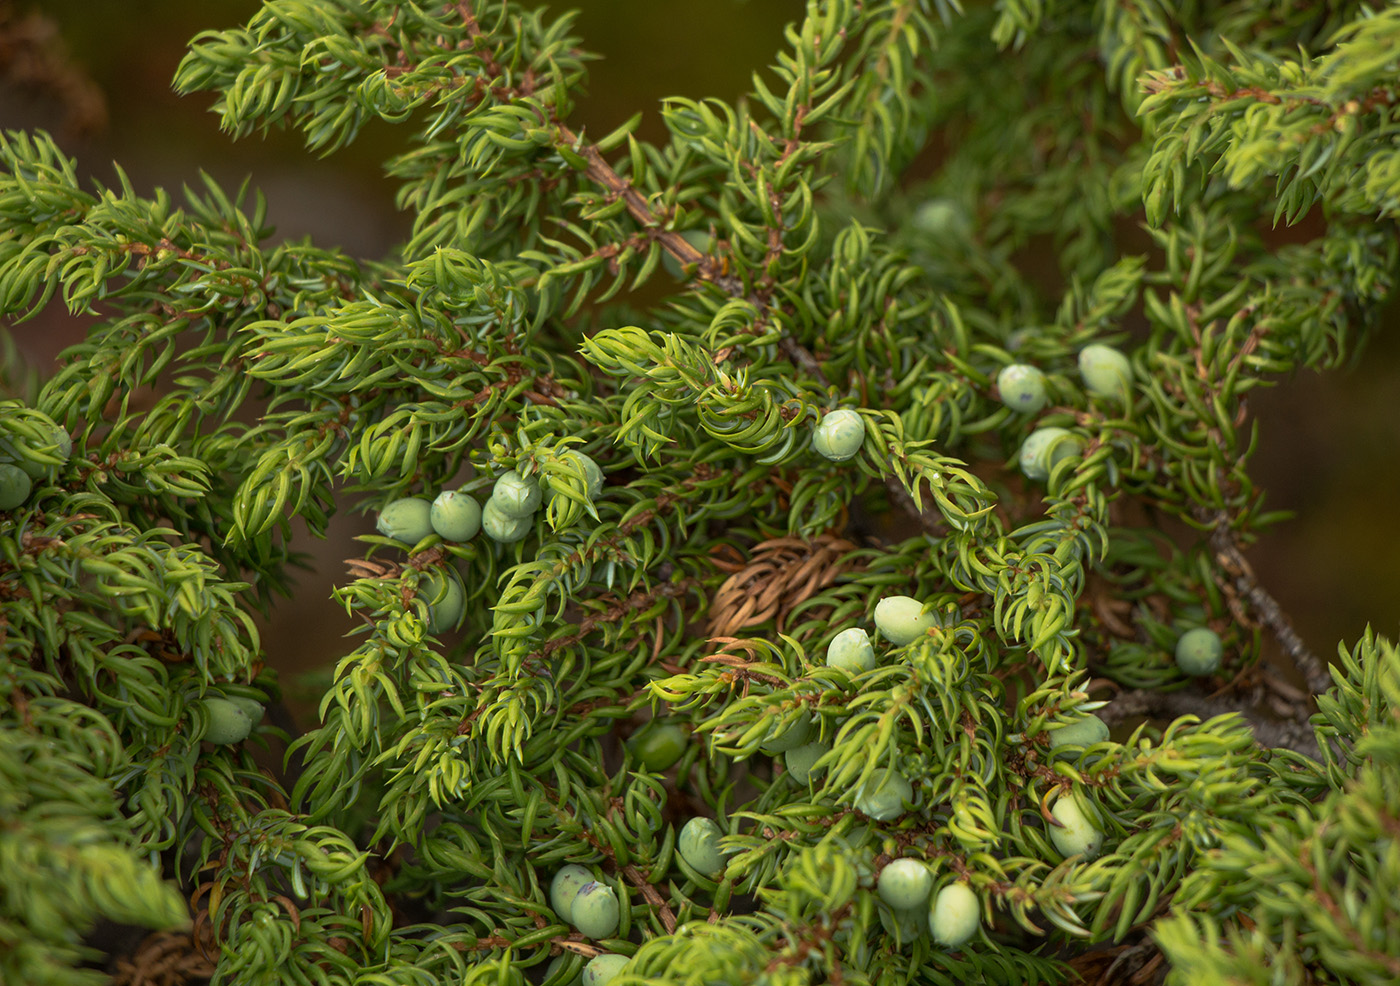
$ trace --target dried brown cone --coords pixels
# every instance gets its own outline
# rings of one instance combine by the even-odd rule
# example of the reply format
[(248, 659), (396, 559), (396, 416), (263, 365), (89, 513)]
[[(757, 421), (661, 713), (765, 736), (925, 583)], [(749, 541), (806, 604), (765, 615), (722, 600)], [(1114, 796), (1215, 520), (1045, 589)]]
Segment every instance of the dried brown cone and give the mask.
[(779, 632), (784, 632), (786, 619), (795, 606), (829, 587), (844, 573), (859, 566), (841, 560), (857, 546), (833, 534), (823, 534), (812, 540), (790, 537), (774, 538), (756, 545), (747, 560), (732, 546), (720, 544), (711, 554), (711, 561), (719, 570), (731, 573), (715, 593), (709, 611), (708, 635), (714, 637), (737, 636), (742, 629), (773, 620)]

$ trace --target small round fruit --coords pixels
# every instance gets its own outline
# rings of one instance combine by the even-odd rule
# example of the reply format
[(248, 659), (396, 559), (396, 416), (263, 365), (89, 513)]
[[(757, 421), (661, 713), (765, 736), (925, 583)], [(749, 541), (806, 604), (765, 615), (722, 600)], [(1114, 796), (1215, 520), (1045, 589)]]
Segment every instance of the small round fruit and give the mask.
[(727, 862), (720, 845), (722, 831), (712, 819), (701, 817), (694, 817), (689, 820), (681, 830), (677, 843), (677, 849), (683, 859), (691, 868), (708, 877), (717, 878), (726, 868)]
[(489, 502), (495, 504), (498, 511), (506, 516), (521, 519), (528, 519), (541, 505), (541, 492), (538, 481), (533, 477), (522, 477), (514, 470), (507, 470), (497, 479)]
[(550, 890), (550, 904), (556, 915), (565, 922), (572, 922), (572, 906), (576, 896), (582, 887), (595, 881), (594, 874), (584, 867), (576, 864), (567, 864), (558, 870), (551, 881)]
[(482, 512), (482, 531), (491, 539), (499, 543), (508, 544), (522, 540), (529, 534), (533, 525), (530, 517), (514, 517), (501, 512), (494, 498), (487, 502)]
[(1063, 747), (1087, 747), (1109, 739), (1109, 727), (1096, 715), (1086, 715), (1072, 723), (1047, 730), (1050, 749), (1057, 749)]
[(947, 236), (960, 237), (965, 235), (970, 227), (967, 216), (960, 205), (951, 199), (935, 198), (922, 203), (915, 211), (911, 221), (915, 229), (930, 236)]
[(261, 721), (265, 710), (262, 704), (253, 699), (241, 696), (230, 696), (225, 699), (234, 704), (243, 711), (254, 725)]
[(828, 646), (826, 654), (826, 665), (842, 669), (854, 675), (871, 670), (876, 667), (875, 654), (868, 635), (864, 628), (852, 627), (838, 633)]
[(928, 928), (928, 909), (924, 905), (913, 909), (880, 909), (881, 923), (887, 933), (895, 938), (897, 945), (905, 945), (917, 940)]
[(379, 512), (376, 526), (382, 535), (413, 546), (434, 533), (431, 517), (432, 504), (424, 498), (410, 497), (392, 501)]
[(0, 462), (0, 510), (11, 510), (20, 506), (27, 501), (32, 491), (32, 482), (28, 474), (16, 465)]
[(1042, 371), (1035, 367), (1027, 364), (1012, 364), (1003, 368), (999, 373), (997, 379), (997, 386), (1002, 404), (1014, 411), (1027, 414), (1039, 411), (1046, 403), (1045, 377)]
[(1201, 676), (1213, 674), (1219, 669), (1222, 660), (1223, 646), (1221, 639), (1215, 632), (1205, 627), (1199, 627), (1187, 631), (1179, 638), (1175, 650), (1175, 658), (1179, 668), (1188, 675)]
[(1090, 393), (1105, 397), (1119, 397), (1125, 388), (1130, 387), (1133, 377), (1133, 370), (1127, 357), (1117, 349), (1101, 344), (1093, 344), (1082, 349), (1078, 357), (1079, 369), (1086, 388)]
[(209, 742), (221, 745), (235, 744), (247, 738), (253, 727), (253, 720), (236, 704), (223, 698), (207, 698), (203, 702), (208, 719), (208, 725), (203, 738)]
[(1082, 441), (1065, 429), (1051, 426), (1037, 429), (1028, 436), (1020, 449), (1019, 460), (1021, 471), (1031, 480), (1047, 480), (1054, 466), (1062, 460), (1080, 455), (1084, 447)]
[(581, 452), (573, 451), (572, 456), (582, 463), (587, 479), (587, 489), (589, 498), (593, 499), (597, 497), (603, 487), (605, 478), (601, 469), (591, 457)]
[(432, 501), (430, 512), (430, 523), (435, 532), (446, 541), (467, 542), (477, 534), (481, 526), (481, 507), (470, 494), (460, 491), (443, 491)]
[(670, 768), (681, 758), (688, 746), (690, 737), (686, 729), (677, 723), (653, 721), (640, 729), (627, 740), (627, 748), (646, 770), (660, 773)]
[(601, 882), (590, 882), (581, 887), (574, 899), (571, 910), (572, 922), (579, 932), (588, 938), (601, 939), (611, 936), (618, 928), (620, 914), (617, 896), (612, 887)]
[(855, 808), (871, 818), (882, 821), (893, 819), (905, 813), (905, 803), (913, 800), (913, 790), (908, 780), (896, 772), (886, 769), (882, 769), (874, 772), (861, 790), (855, 801)]
[(922, 906), (927, 900), (932, 889), (933, 877), (927, 866), (921, 861), (909, 858), (899, 858), (885, 866), (877, 880), (877, 891), (882, 899), (894, 909), (910, 909)]
[(582, 982), (582, 970), (574, 972), (571, 976), (566, 971), (569, 965), (573, 963), (575, 953), (566, 953), (552, 959), (545, 971), (543, 982), (544, 986), (579, 986)]
[(427, 627), (430, 633), (441, 633), (455, 628), (460, 622), (465, 610), (465, 590), (455, 574), (431, 568), (425, 574), (419, 589), (428, 603)]
[(860, 450), (864, 442), (865, 430), (863, 420), (857, 412), (847, 409), (837, 409), (828, 413), (816, 427), (812, 441), (814, 449), (827, 459), (838, 462), (846, 461), (854, 457)]
[(582, 976), (582, 986), (603, 986), (617, 976), (629, 960), (626, 956), (608, 953), (595, 955), (585, 966)]
[(1082, 855), (1086, 860), (1094, 858), (1102, 845), (1103, 835), (1088, 819), (1073, 797), (1063, 794), (1050, 809), (1052, 815), (1062, 826), (1052, 826), (1049, 830), (1051, 841), (1063, 856)]
[(813, 769), (816, 763), (830, 748), (825, 742), (815, 741), (796, 748), (785, 753), (784, 762), (789, 775), (800, 784), (806, 785), (816, 776), (824, 773), (825, 767)]
[(980, 902), (976, 894), (964, 883), (958, 882), (946, 886), (939, 891), (930, 910), (929, 919), (930, 931), (937, 942), (949, 947), (956, 947), (968, 941), (979, 929), (981, 917)]
[(806, 744), (811, 741), (815, 725), (810, 713), (804, 711), (789, 725), (760, 745), (760, 751), (770, 756), (788, 752)]
[(876, 605), (874, 619), (879, 632), (893, 644), (900, 646), (910, 643), (923, 636), (937, 624), (937, 616), (931, 612), (924, 612), (924, 604), (911, 597), (900, 595), (883, 597)]

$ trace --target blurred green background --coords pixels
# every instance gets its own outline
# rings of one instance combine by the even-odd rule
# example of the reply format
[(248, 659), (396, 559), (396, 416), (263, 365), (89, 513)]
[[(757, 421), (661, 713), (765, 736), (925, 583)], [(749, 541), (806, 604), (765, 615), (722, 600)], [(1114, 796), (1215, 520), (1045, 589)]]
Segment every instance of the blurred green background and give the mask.
[[(7, 80), (0, 84), (0, 127), (48, 129), (91, 177), (109, 184), (118, 161), (140, 192), (197, 183), (201, 167), (228, 189), (248, 178), (265, 193), (279, 236), (312, 238), (359, 256), (378, 256), (404, 236), (410, 221), (393, 207), (394, 185), (382, 177), (381, 161), (402, 147), (400, 132), (385, 124), (372, 125), (348, 148), (326, 159), (308, 155), (297, 135), (280, 132), (231, 143), (208, 110), (211, 94), (176, 97), (169, 85), (188, 40), (200, 31), (242, 24), (260, 5), (254, 0), (49, 0), (36, 4), (0, 0), (0, 56)], [(1269, 493), (1268, 506), (1299, 514), (1248, 553), (1263, 582), (1295, 618), (1298, 629), (1317, 652), (1330, 656), (1339, 640), (1353, 641), (1368, 622), (1387, 635), (1400, 631), (1397, 494), (1400, 484), (1400, 345), (1393, 330), (1379, 332), (1356, 369), (1324, 377), (1309, 373), (1262, 392), (1251, 403), (1263, 433), (1252, 471)], [(659, 102), (665, 95), (736, 97), (747, 90), (751, 73), (771, 64), (785, 25), (802, 14), (800, 0), (590, 0), (551, 7), (581, 11), (574, 31), (600, 59), (591, 65), (589, 95), (574, 118), (593, 133), (602, 133), (643, 110), (642, 136), (660, 136)], [(342, 513), (325, 543), (301, 536), (301, 547), (315, 554), (318, 571), (302, 578), (297, 600), (284, 605), (264, 632), (270, 662), (287, 673), (328, 664), (354, 644), (339, 639), (352, 624), (330, 599), (330, 587), (343, 578), (342, 559), (362, 554), (351, 538), (372, 528), (367, 517)], [(28, 357), (47, 371), (56, 353), (81, 333), (83, 323), (52, 304), (43, 317), (19, 326), (15, 337)], [(93, 86), (57, 99), (33, 53), (54, 42), (52, 31)]]

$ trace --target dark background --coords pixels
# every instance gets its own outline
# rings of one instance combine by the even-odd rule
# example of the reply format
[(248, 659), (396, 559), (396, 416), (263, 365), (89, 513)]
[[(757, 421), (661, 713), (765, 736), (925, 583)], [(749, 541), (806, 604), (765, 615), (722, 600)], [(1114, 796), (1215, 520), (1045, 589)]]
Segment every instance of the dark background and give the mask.
[[(229, 190), (248, 176), (265, 194), (278, 235), (336, 245), (357, 256), (379, 256), (405, 235), (411, 223), (393, 207), (394, 184), (382, 177), (381, 161), (402, 147), (400, 130), (372, 123), (350, 147), (324, 159), (305, 152), (299, 134), (282, 132), (231, 142), (208, 111), (213, 94), (176, 97), (169, 85), (188, 40), (200, 31), (241, 25), (260, 5), (254, 0), (55, 0), (29, 5), (0, 0), (0, 127), (49, 129), (91, 178), (112, 184), (118, 161), (140, 193), (197, 184), (201, 167)], [(1353, 370), (1322, 376), (1309, 371), (1257, 395), (1251, 405), (1262, 426), (1262, 441), (1251, 468), (1258, 483), (1269, 491), (1268, 507), (1298, 512), (1248, 554), (1262, 581), (1292, 616), (1304, 639), (1322, 656), (1332, 655), (1338, 639), (1352, 644), (1368, 622), (1389, 636), (1400, 632), (1398, 494), (1400, 475), (1400, 350), (1391, 316)], [(586, 49), (603, 56), (590, 67), (589, 94), (575, 118), (597, 135), (644, 110), (643, 136), (660, 136), (659, 103), (665, 95), (736, 97), (747, 90), (751, 73), (770, 64), (782, 41), (782, 27), (802, 14), (801, 0), (587, 0), (552, 6), (582, 11), (574, 29)], [(282, 605), (263, 635), (270, 663), (282, 669), (287, 686), (298, 671), (325, 667), (355, 644), (340, 638), (352, 624), (330, 598), (330, 587), (345, 578), (341, 559), (362, 554), (351, 538), (372, 528), (368, 517), (342, 513), (325, 543), (302, 536), (302, 547), (317, 555), (318, 572), (303, 577), (297, 599)], [(42, 316), (15, 328), (15, 338), (30, 361), (47, 372), (57, 351), (74, 340), (83, 327), (54, 302)], [(91, 85), (72, 86), (59, 99), (32, 52), (56, 41)]]

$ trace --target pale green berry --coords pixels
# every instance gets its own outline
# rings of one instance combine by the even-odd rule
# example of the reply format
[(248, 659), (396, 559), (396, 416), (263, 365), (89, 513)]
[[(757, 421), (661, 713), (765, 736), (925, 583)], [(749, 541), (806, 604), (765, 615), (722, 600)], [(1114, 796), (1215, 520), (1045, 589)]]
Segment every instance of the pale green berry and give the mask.
[(1131, 385), (1133, 374), (1131, 363), (1123, 353), (1111, 347), (1100, 344), (1093, 344), (1082, 349), (1078, 357), (1079, 369), (1086, 388), (1092, 394), (1107, 397), (1119, 397), (1124, 389)]
[(838, 409), (828, 413), (816, 427), (812, 440), (813, 448), (827, 459), (839, 462), (851, 459), (859, 452), (864, 442), (865, 430), (863, 420), (857, 412), (847, 409)]
[(385, 506), (379, 513), (376, 526), (382, 535), (409, 545), (415, 545), (435, 532), (431, 522), (431, 502), (414, 496), (393, 501)]
[(1025, 414), (1037, 412), (1045, 405), (1047, 399), (1044, 373), (1036, 367), (1025, 364), (1012, 364), (1003, 368), (999, 373), (997, 379), (997, 386), (1001, 401), (1007, 407), (1014, 411)]
[(1020, 449), (1019, 460), (1021, 471), (1030, 479), (1042, 481), (1048, 478), (1054, 466), (1062, 460), (1078, 456), (1083, 452), (1084, 444), (1079, 438), (1063, 428), (1048, 426), (1034, 430), (1027, 438)]
[(1052, 807), (1051, 814), (1062, 825), (1050, 827), (1049, 834), (1052, 842), (1060, 853), (1066, 857), (1081, 855), (1087, 860), (1096, 856), (1102, 844), (1103, 835), (1086, 816), (1074, 798), (1063, 794)]
[(481, 526), (481, 508), (476, 499), (464, 491), (443, 491), (433, 501), (430, 512), (430, 522), (435, 532), (446, 541), (466, 542), (477, 534)]
[(710, 878), (717, 878), (726, 868), (727, 862), (720, 843), (722, 831), (711, 818), (695, 817), (689, 820), (682, 829), (677, 841), (677, 849), (684, 861), (694, 870)]
[(882, 899), (894, 909), (910, 909), (922, 906), (927, 900), (932, 888), (933, 880), (932, 874), (923, 862), (909, 858), (900, 858), (883, 867), (877, 882), (877, 891)]
[(928, 925), (928, 911), (926, 906), (921, 906), (914, 909), (885, 908), (880, 910), (881, 923), (886, 932), (895, 938), (898, 946), (909, 944), (923, 935)]
[(914, 212), (911, 223), (919, 231), (934, 237), (945, 236), (960, 237), (965, 235), (970, 227), (967, 216), (961, 206), (953, 200), (944, 198), (935, 198), (922, 203)]
[(605, 953), (592, 957), (585, 967), (582, 976), (583, 986), (603, 986), (617, 976), (629, 960), (627, 956)]
[(209, 721), (203, 738), (212, 743), (220, 745), (234, 744), (246, 739), (253, 727), (253, 720), (234, 702), (220, 698), (208, 698), (202, 702)]
[(599, 882), (590, 882), (579, 889), (571, 908), (572, 922), (579, 932), (588, 938), (601, 939), (611, 936), (618, 928), (620, 913), (618, 899), (612, 886)]
[(871, 670), (876, 666), (875, 654), (868, 635), (864, 628), (852, 627), (838, 633), (828, 646), (826, 654), (826, 665), (839, 668), (853, 674), (857, 674)]
[(255, 725), (262, 720), (265, 710), (262, 704), (251, 698), (240, 696), (226, 696), (226, 700), (234, 704), (248, 716), (251, 722)]
[(588, 491), (590, 498), (596, 498), (601, 491), (605, 481), (605, 476), (598, 464), (589, 456), (580, 452), (576, 452), (577, 457), (582, 461), (587, 477)]
[(1178, 667), (1186, 674), (1196, 676), (1211, 675), (1219, 669), (1222, 660), (1223, 646), (1221, 639), (1215, 632), (1205, 627), (1199, 627), (1187, 631), (1179, 637), (1175, 650), (1175, 657)]
[(487, 502), (482, 512), (482, 530), (491, 540), (505, 544), (514, 543), (523, 539), (529, 534), (533, 526), (530, 517), (514, 517), (501, 512), (494, 498)]
[(496, 480), (490, 500), (499, 512), (509, 517), (528, 519), (541, 505), (541, 491), (538, 481), (533, 477), (523, 477), (514, 470), (507, 470)]
[(653, 722), (639, 729), (627, 741), (627, 748), (648, 771), (659, 772), (667, 770), (680, 759), (689, 745), (690, 738), (687, 730), (676, 722)]
[(806, 744), (811, 740), (815, 725), (810, 713), (804, 711), (790, 724), (785, 727), (780, 726), (778, 732), (761, 745), (761, 751), (770, 756), (784, 753)]
[(1094, 715), (1086, 715), (1072, 723), (1062, 726), (1048, 728), (1047, 733), (1050, 749), (1064, 747), (1087, 747), (1105, 741), (1109, 738), (1109, 728), (1101, 719)]
[(800, 784), (806, 785), (815, 777), (825, 772), (825, 767), (815, 768), (816, 762), (831, 748), (825, 743), (818, 740), (785, 752), (784, 762), (790, 776)]
[(576, 953), (567, 952), (552, 959), (545, 971), (542, 986), (579, 986), (582, 982), (582, 969), (576, 969), (570, 973), (569, 969), (571, 965), (575, 965)]
[(592, 872), (582, 866), (575, 864), (567, 864), (558, 870), (551, 881), (550, 890), (550, 904), (556, 915), (565, 922), (571, 922), (573, 902), (579, 891), (584, 885), (594, 882), (595, 878)]
[[(601, 491), (604, 484), (604, 475), (601, 469), (592, 458), (581, 452), (571, 450), (565, 453), (567, 457), (579, 463), (585, 474), (587, 495), (590, 500), (595, 500)], [(555, 491), (551, 486), (543, 489), (543, 502), (547, 504), (551, 503), (555, 495)]]
[(455, 628), (460, 622), (465, 610), (465, 593), (464, 588), (454, 573), (436, 569), (425, 570), (419, 589), (428, 603), (427, 627), (430, 633), (441, 633)]
[(20, 506), (27, 501), (32, 491), (32, 482), (30, 476), (18, 466), (7, 463), (0, 463), (0, 510), (11, 510)]
[(860, 791), (855, 801), (855, 808), (871, 818), (882, 821), (893, 819), (905, 813), (906, 803), (913, 800), (913, 790), (908, 780), (898, 773), (887, 769), (876, 770)]
[(910, 596), (895, 595), (884, 597), (877, 603), (874, 614), (874, 620), (880, 633), (893, 644), (900, 646), (910, 643), (925, 635), (929, 629), (937, 625), (937, 616), (931, 612), (924, 612), (924, 604)]
[(980, 926), (981, 908), (979, 898), (965, 883), (957, 882), (943, 887), (936, 896), (929, 914), (929, 928), (935, 940), (948, 947), (956, 947), (962, 945), (975, 935)]

